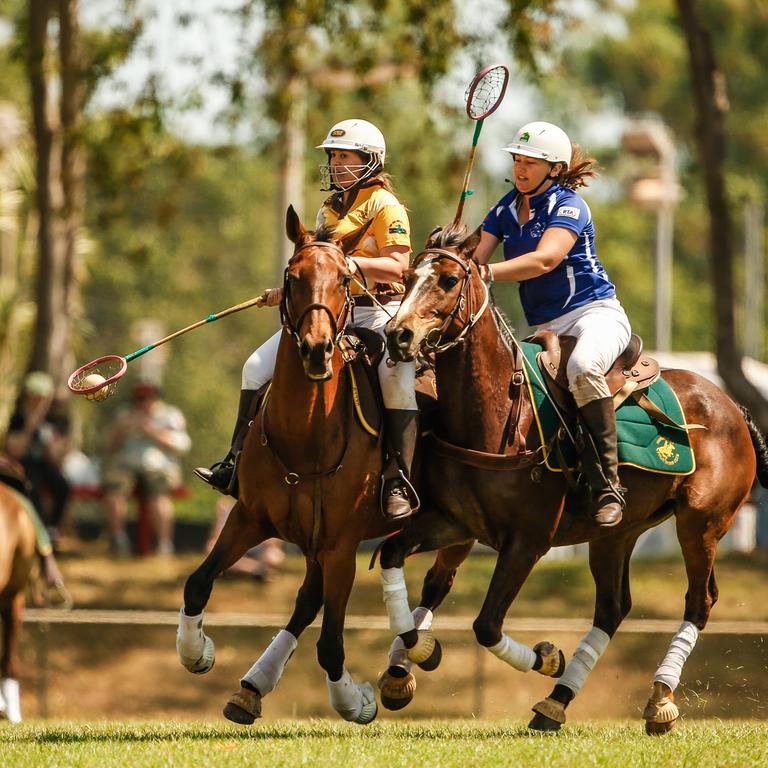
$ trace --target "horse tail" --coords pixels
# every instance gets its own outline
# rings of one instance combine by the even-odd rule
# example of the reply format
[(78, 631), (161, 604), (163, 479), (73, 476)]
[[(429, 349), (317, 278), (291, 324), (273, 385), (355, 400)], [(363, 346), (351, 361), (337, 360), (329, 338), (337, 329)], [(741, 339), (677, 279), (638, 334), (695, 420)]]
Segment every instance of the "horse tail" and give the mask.
[(744, 406), (738, 405), (740, 409), (748, 427), (757, 460), (757, 477), (762, 487), (768, 488), (768, 445), (765, 437), (754, 421), (748, 410)]

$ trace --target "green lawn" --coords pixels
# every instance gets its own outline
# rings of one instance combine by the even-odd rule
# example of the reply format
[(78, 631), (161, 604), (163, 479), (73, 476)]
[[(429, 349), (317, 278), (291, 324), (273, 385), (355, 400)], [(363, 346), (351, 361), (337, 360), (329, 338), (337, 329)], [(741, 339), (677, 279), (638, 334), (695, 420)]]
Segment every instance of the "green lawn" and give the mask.
[(346, 766), (383, 768), (432, 766), (436, 768), (502, 766), (562, 768), (600, 766), (615, 768), (663, 768), (667, 766), (747, 767), (768, 765), (768, 726), (755, 723), (706, 721), (681, 725), (669, 735), (659, 738), (646, 736), (637, 722), (589, 722), (566, 726), (561, 734), (544, 736), (530, 732), (522, 721), (490, 723), (458, 721), (378, 723), (363, 727), (322, 721), (284, 722), (259, 723), (250, 728), (204, 723), (165, 724), (39, 723), (0, 728), (0, 764), (17, 768), (39, 768), (43, 766), (145, 768), (152, 766), (187, 766), (221, 768), (232, 766)]

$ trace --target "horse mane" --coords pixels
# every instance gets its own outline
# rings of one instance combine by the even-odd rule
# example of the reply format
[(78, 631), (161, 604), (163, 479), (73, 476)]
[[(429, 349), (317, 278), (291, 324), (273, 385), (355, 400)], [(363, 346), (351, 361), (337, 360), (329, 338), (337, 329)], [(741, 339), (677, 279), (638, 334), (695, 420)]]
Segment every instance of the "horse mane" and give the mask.
[(312, 233), (314, 242), (334, 242), (335, 227), (334, 225), (323, 225)]
[(459, 222), (453, 222), (443, 228), (439, 228), (433, 231), (429, 245), (433, 247), (447, 248), (448, 247), (460, 247), (469, 236), (467, 226)]

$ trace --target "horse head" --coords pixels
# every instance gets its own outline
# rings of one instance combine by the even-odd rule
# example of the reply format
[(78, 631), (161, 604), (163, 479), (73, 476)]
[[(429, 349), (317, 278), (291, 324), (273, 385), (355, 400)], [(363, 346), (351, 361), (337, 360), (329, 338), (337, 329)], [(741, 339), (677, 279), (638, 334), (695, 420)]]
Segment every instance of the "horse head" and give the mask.
[(429, 236), (425, 248), (414, 260), (412, 268), (405, 274), (406, 292), (398, 313), (387, 325), (387, 344), (390, 357), (397, 362), (413, 360), (421, 347), (439, 352), (460, 343), (487, 306), (489, 292), (480, 278), (478, 266), (471, 258), (480, 240), (480, 229), (468, 235), (465, 225), (452, 224), (445, 228), (436, 228)]
[(336, 238), (332, 228), (324, 228), (313, 232), (305, 229), (291, 205), (286, 215), (286, 229), (289, 239), (295, 244), (294, 253), (285, 270), (282, 298), (280, 308), (282, 325), (295, 339), (307, 378), (316, 381), (326, 381), (333, 376), (332, 360), (334, 351), (341, 337), (351, 306), (350, 284), (351, 274), (345, 253), (354, 248), (355, 242), (365, 232), (356, 232), (345, 238)]

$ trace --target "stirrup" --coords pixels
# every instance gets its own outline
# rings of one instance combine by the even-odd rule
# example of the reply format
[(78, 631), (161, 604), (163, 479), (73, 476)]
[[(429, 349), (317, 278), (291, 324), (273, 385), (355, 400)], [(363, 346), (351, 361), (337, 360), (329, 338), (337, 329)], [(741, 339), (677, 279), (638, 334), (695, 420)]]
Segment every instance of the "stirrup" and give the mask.
[(198, 467), (193, 470), (194, 474), (209, 485), (224, 494), (228, 494), (232, 487), (238, 463), (229, 456), (223, 460), (214, 464), (209, 468)]
[[(380, 504), (383, 516), (391, 521), (408, 517), (419, 507), (414, 508), (411, 506), (410, 495), (409, 491), (411, 487), (401, 472), (400, 475), (386, 479), (382, 479), (382, 486)], [(390, 511), (390, 501), (395, 507), (395, 512)]]

